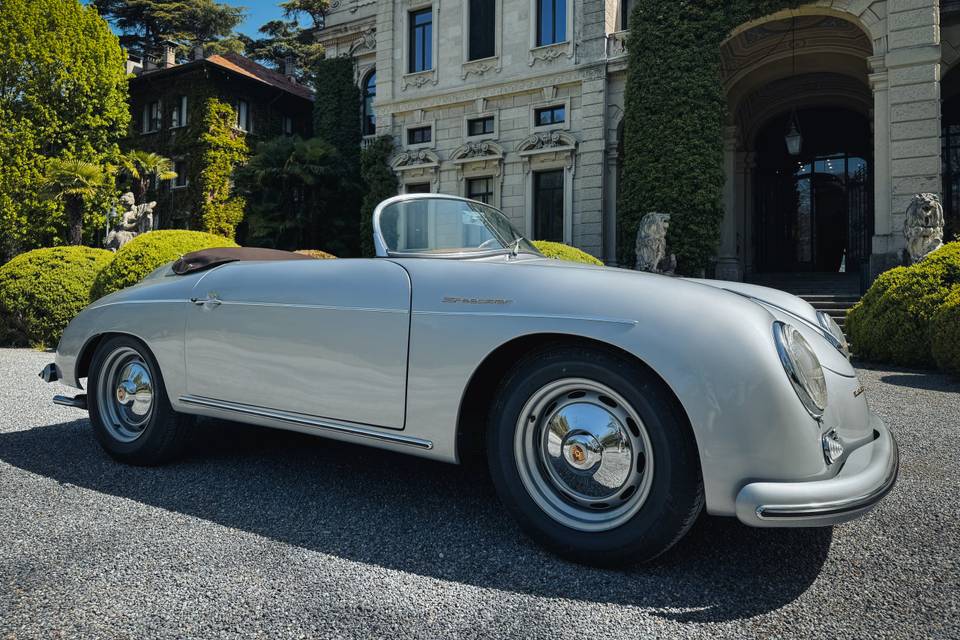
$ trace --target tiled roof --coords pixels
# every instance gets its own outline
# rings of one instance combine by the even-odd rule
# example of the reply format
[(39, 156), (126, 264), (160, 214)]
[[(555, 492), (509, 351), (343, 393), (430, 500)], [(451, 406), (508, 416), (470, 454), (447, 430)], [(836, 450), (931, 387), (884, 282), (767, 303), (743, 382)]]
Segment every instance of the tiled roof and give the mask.
[(308, 87), (292, 81), (282, 74), (267, 68), (243, 56), (231, 53), (212, 55), (206, 58), (208, 62), (238, 74), (243, 75), (309, 100), (314, 100), (314, 94)]

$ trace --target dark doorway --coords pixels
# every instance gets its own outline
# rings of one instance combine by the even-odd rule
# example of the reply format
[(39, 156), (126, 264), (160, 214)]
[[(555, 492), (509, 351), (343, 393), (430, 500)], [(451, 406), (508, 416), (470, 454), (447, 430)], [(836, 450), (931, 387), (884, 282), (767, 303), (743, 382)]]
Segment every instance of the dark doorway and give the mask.
[(563, 242), (564, 200), (564, 173), (562, 169), (534, 173), (534, 239), (558, 242)]
[(833, 108), (816, 108), (797, 112), (803, 135), (801, 155), (789, 156), (784, 139), (789, 113), (775, 118), (761, 131), (756, 140), (757, 161), (754, 179), (756, 269), (760, 272), (859, 272), (869, 261), (873, 223), (871, 164), (872, 160), (872, 138), (867, 118), (853, 111)]
[[(945, 222), (944, 241), (948, 242), (960, 233), (960, 93), (943, 101), (942, 108), (942, 168), (943, 202)], [(949, 74), (943, 83), (943, 92), (960, 90), (957, 85), (960, 80), (960, 74), (954, 71)]]

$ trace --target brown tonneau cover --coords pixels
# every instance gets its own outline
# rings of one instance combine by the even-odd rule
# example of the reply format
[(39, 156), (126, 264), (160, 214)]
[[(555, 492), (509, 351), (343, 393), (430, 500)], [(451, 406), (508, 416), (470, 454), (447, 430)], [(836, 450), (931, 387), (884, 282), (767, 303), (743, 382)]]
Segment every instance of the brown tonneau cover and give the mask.
[(241, 261), (309, 260), (317, 259), (311, 256), (292, 252), (263, 248), (241, 247), (233, 248), (210, 248), (188, 253), (173, 263), (172, 268), (174, 273), (178, 275), (184, 275), (200, 271), (230, 262)]

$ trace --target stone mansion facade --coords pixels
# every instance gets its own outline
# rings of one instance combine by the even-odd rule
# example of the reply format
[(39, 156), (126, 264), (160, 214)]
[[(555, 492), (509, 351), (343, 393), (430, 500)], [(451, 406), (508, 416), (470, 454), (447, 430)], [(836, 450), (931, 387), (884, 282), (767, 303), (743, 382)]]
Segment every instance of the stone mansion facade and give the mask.
[[(737, 279), (767, 272), (877, 272), (893, 264), (902, 245), (903, 215), (914, 193), (931, 191), (943, 197), (950, 232), (960, 231), (960, 75), (951, 73), (960, 58), (960, 3), (934, 0), (821, 0), (746, 23), (731, 32), (721, 47), (729, 116), (725, 139), (725, 215), (715, 268), (717, 277)], [(529, 238), (568, 242), (612, 263), (616, 255), (617, 185), (620, 166), (629, 0), (334, 0), (319, 37), (330, 56), (352, 56), (357, 62), (356, 80), (364, 96), (362, 119), (365, 136), (392, 135), (398, 146), (392, 164), (404, 192), (441, 192), (475, 198), (500, 207)], [(784, 135), (795, 129), (803, 137), (798, 149), (787, 149)]]

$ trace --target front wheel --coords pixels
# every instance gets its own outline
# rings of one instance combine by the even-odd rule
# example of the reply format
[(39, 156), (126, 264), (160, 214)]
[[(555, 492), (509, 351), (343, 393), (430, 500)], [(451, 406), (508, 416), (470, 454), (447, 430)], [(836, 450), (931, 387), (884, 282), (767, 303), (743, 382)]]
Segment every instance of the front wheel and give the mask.
[(488, 461), (499, 495), (526, 532), (543, 545), (572, 560), (590, 564), (613, 565), (647, 561), (663, 553), (686, 533), (703, 507), (703, 492), (698, 453), (690, 430), (661, 380), (640, 363), (608, 350), (554, 345), (526, 356), (508, 373), (498, 392), (488, 428)]
[(94, 433), (99, 442), (109, 455), (122, 462), (139, 465), (154, 465), (168, 461), (179, 453), (192, 418), (174, 412), (167, 396), (158, 364), (146, 346), (138, 340), (125, 336), (117, 336), (106, 340), (98, 347), (92, 359), (88, 381), (88, 406)]

